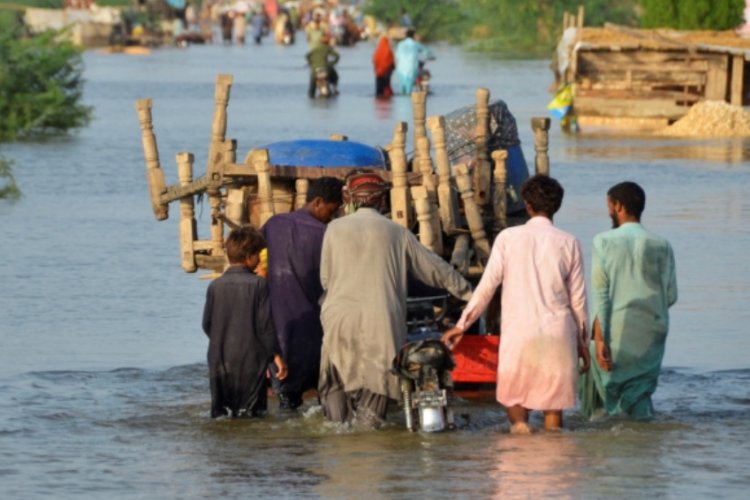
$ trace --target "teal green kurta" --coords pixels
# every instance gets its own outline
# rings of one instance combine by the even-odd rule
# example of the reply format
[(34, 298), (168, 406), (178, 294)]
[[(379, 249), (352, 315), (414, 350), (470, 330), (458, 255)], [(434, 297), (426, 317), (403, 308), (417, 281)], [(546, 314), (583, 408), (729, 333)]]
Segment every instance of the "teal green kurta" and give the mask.
[(640, 223), (627, 223), (617, 228), (597, 235), (593, 241), (591, 302), (592, 306), (592, 323), (599, 318), (603, 337), (610, 349), (613, 365), (611, 373), (603, 371), (595, 360), (595, 344), (591, 342), (592, 363), (590, 372), (579, 379), (579, 387), (582, 413), (589, 418), (601, 407), (609, 414), (626, 413), (636, 418), (649, 418), (654, 414), (650, 396), (656, 389), (664, 352), (669, 323), (668, 308), (677, 301), (676, 271), (672, 248), (666, 240), (645, 229)]

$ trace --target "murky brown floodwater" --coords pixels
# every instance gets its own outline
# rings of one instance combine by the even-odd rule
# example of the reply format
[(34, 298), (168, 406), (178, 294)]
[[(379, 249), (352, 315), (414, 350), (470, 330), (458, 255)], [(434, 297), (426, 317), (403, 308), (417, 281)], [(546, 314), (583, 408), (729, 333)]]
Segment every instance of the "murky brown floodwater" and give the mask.
[[(602, 135), (564, 137), (554, 127), (551, 137), (552, 174), (566, 187), (566, 199), (555, 223), (580, 237), (588, 258), (593, 235), (609, 226), (603, 198), (609, 185), (628, 179), (642, 183), (649, 196), (644, 223), (671, 240), (677, 257), (680, 300), (673, 310), (664, 374), (654, 400), (661, 417), (649, 425), (610, 419), (590, 424), (571, 413), (565, 433), (524, 437), (507, 435), (504, 413), (489, 395), (468, 394), (459, 409), (461, 429), (441, 435), (408, 435), (394, 412), (391, 426), (376, 433), (325, 424), (313, 400), (306, 402), (304, 414), (290, 419), (275, 412), (260, 422), (211, 421), (200, 318), (206, 282), (180, 271), (176, 219), (157, 223), (150, 212), (134, 99), (152, 96), (161, 161), (171, 183), (176, 180), (175, 153), (187, 150), (197, 154), (197, 174), (205, 165), (213, 104), (213, 79), (218, 72), (234, 73), (228, 135), (238, 139), (240, 158), (252, 147), (283, 139), (322, 138), (334, 131), (376, 146), (388, 143), (396, 120), (411, 120), (410, 100), (374, 101), (370, 62), (372, 46), (364, 44), (354, 49), (341, 49), (341, 97), (325, 102), (307, 100), (303, 47), (192, 47), (186, 50), (161, 50), (146, 58), (86, 53), (86, 101), (95, 107), (94, 123), (73, 137), (45, 142), (4, 145), (0, 151), (16, 160), (16, 176), (26, 196), (17, 203), (0, 205), (0, 493), (4, 497), (142, 498), (147, 497), (474, 497), (513, 496), (612, 497), (742, 497), (750, 482), (748, 468), (750, 421), (749, 311), (750, 273), (745, 262), (750, 243), (749, 142), (740, 140), (688, 140)], [(473, 102), (476, 86), (485, 86), (508, 103), (518, 120), (527, 160), (533, 160), (530, 116), (545, 114), (550, 74), (547, 61), (498, 61), (439, 47), (432, 68), (435, 94), (428, 103), (428, 114), (444, 113)], [(207, 206), (199, 207), (199, 230), (206, 228)]]

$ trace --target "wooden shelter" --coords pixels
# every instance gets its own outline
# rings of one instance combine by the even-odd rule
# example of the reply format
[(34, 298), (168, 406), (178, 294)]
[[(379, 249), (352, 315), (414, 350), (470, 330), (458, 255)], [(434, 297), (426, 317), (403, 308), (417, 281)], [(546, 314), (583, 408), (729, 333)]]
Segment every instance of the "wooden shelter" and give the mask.
[(581, 13), (577, 22), (575, 16), (566, 16), (564, 30), (557, 52), (553, 69), (558, 87), (566, 83), (574, 86), (573, 110), (579, 124), (648, 129), (662, 128), (684, 116), (692, 105), (703, 100), (718, 100), (741, 106), (750, 103), (748, 65), (750, 58), (750, 39), (743, 38), (732, 31), (717, 32), (711, 31), (640, 30), (609, 24), (602, 28), (583, 27)]

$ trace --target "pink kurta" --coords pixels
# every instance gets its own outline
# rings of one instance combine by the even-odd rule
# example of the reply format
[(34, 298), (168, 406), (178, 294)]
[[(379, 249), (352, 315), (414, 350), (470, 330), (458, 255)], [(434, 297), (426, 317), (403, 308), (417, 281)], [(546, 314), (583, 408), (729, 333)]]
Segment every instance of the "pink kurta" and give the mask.
[(497, 391), (497, 400), (507, 407), (517, 405), (530, 409), (543, 410), (559, 410), (575, 406), (577, 370), (577, 336), (585, 337), (587, 318), (583, 264), (580, 244), (574, 236), (554, 227), (549, 219), (539, 216), (531, 219), (524, 225), (503, 230), (495, 240), (487, 267), (457, 326), (465, 330), (477, 320), (486, 308), (498, 286), (502, 284), (502, 308)]

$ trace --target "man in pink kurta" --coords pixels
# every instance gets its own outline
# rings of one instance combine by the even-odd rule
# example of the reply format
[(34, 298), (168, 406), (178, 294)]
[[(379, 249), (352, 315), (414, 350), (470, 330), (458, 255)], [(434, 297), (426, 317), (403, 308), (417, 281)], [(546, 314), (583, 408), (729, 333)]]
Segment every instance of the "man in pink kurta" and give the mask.
[(582, 346), (588, 345), (586, 330), (587, 318), (583, 265), (580, 245), (575, 237), (553, 226), (552, 217), (562, 203), (563, 190), (557, 181), (545, 176), (534, 176), (525, 182), (521, 192), (531, 219), (526, 224), (501, 231), (495, 240), (487, 266), (478, 285), (455, 328), (445, 334), (444, 339), (449, 346), (455, 345), (462, 335), (483, 313), (498, 287), (503, 284), (501, 300), (502, 309), (501, 326), (502, 339), (499, 352), (497, 400), (507, 408), (513, 431), (528, 431), (528, 410), (541, 410), (545, 411), (545, 427), (552, 429), (562, 426), (561, 410), (575, 406), (579, 353), (584, 359), (584, 367), (588, 366), (588, 359)]

